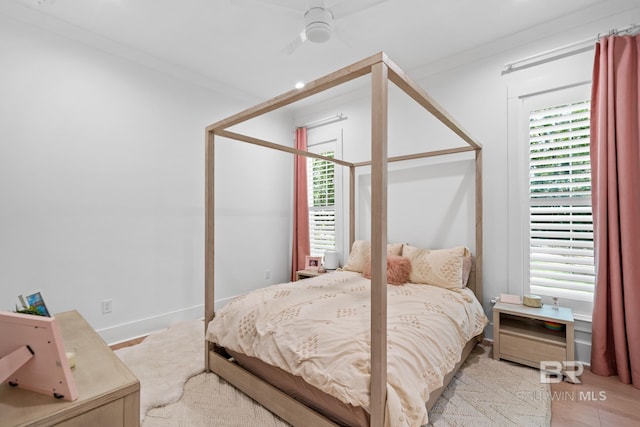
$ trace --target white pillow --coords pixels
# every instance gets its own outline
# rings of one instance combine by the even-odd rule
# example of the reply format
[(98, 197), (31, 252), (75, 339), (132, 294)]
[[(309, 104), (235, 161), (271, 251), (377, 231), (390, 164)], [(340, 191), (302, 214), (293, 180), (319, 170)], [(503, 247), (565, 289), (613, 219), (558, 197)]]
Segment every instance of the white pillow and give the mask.
[(411, 262), (412, 266), (410, 277), (411, 283), (419, 283), (432, 285), (450, 289), (459, 289), (463, 287), (463, 258), (469, 255), (468, 249), (462, 246), (448, 249), (430, 250), (404, 245), (402, 256), (409, 258)]
[[(366, 264), (370, 260), (371, 246), (370, 241), (366, 240), (356, 240), (353, 244), (346, 264), (343, 268), (343, 270), (358, 272), (362, 273)], [(399, 256), (402, 254), (403, 243), (400, 243), (387, 244), (387, 254)]]

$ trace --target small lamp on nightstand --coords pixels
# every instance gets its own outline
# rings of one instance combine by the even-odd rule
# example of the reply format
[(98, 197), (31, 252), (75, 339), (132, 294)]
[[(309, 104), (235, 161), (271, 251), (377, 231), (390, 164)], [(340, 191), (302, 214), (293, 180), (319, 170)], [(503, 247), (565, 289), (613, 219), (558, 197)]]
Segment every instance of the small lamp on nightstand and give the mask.
[(336, 270), (339, 266), (339, 255), (337, 251), (335, 250), (330, 250), (332, 249), (325, 251), (324, 258), (324, 266), (326, 270)]

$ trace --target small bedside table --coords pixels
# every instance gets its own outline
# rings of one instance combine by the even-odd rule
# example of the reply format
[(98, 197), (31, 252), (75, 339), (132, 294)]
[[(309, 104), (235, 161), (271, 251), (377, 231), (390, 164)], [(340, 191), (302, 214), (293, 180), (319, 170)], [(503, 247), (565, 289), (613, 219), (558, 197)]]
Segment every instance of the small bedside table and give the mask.
[(300, 280), (317, 276), (326, 273), (322, 273), (316, 270), (298, 270), (300, 271), (296, 271), (297, 280)]
[[(541, 308), (533, 308), (522, 305), (497, 302), (493, 308), (493, 331), (494, 337), (493, 356), (495, 360), (505, 359), (539, 369), (541, 361), (555, 361), (562, 362), (574, 360), (574, 320), (571, 309), (562, 307), (555, 311), (550, 305), (545, 305)], [(563, 325), (563, 330), (554, 331), (543, 326), (545, 321), (555, 322)]]

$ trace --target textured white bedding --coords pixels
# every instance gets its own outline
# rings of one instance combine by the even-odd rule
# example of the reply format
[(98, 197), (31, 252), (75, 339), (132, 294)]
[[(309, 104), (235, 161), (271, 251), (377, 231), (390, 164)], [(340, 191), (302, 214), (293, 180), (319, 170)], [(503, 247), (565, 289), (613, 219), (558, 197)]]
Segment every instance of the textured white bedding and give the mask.
[[(369, 409), (370, 346), (370, 281), (355, 272), (339, 271), (300, 281), (270, 286), (238, 297), (222, 308), (208, 326), (207, 339), (231, 350), (251, 356), (303, 378), (306, 382), (346, 403)], [(423, 284), (407, 284), (399, 286), (388, 285), (388, 345), (387, 426), (422, 426), (428, 422), (425, 404), (430, 392), (443, 384), (443, 378), (460, 359), (462, 349), (468, 340), (481, 333), (488, 322), (481, 305), (469, 289), (454, 291)]]

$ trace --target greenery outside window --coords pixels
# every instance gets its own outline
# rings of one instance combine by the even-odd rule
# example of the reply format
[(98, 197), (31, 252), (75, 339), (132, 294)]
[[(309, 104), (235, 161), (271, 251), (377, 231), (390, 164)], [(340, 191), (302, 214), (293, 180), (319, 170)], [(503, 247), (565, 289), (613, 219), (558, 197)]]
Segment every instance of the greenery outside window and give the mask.
[[(313, 158), (308, 158), (307, 162), (309, 207), (309, 227), (311, 256), (323, 256), (327, 249), (334, 249), (336, 246), (336, 206), (335, 202), (336, 194), (335, 171), (335, 163), (324, 160)], [(329, 158), (334, 158), (335, 153), (334, 149), (329, 151), (322, 151), (318, 153)]]

